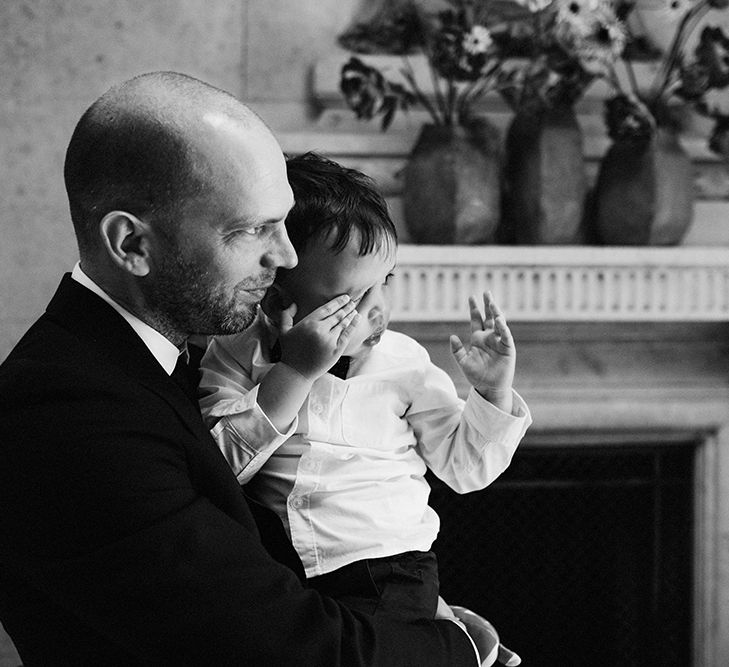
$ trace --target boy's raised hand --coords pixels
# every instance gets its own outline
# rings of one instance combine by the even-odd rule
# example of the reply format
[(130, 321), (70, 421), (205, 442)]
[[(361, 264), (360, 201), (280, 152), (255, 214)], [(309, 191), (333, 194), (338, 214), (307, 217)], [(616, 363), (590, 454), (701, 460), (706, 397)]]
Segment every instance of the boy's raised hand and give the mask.
[(281, 312), (279, 324), (280, 329), (281, 361), (308, 379), (314, 380), (324, 374), (340, 357), (357, 325), (359, 318), (355, 305), (347, 294), (335, 298), (313, 311), (294, 325), (293, 320), (296, 310), (295, 303)]
[(512, 406), (512, 387), (515, 369), (516, 353), (515, 345), (504, 316), (489, 291), (483, 294), (485, 316), (482, 315), (475, 298), (469, 296), (470, 322), (471, 331), (469, 349), (465, 348), (458, 336), (452, 334), (450, 338), (451, 351), (467, 379), (480, 395), (504, 411), (511, 412)]

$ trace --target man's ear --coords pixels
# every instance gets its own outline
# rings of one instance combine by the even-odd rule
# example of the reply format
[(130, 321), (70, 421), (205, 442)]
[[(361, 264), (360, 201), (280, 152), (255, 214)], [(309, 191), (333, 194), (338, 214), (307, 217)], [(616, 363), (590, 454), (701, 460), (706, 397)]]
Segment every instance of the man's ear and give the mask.
[(112, 261), (119, 267), (138, 277), (147, 275), (150, 270), (150, 240), (151, 232), (149, 224), (129, 213), (122, 211), (113, 211), (106, 214), (101, 221), (99, 228), (103, 244)]

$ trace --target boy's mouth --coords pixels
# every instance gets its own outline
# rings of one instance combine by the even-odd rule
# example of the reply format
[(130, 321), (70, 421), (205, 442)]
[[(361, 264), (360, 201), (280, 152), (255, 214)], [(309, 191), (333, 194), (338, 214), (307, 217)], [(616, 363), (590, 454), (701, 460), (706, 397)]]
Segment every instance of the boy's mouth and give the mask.
[(375, 332), (368, 337), (363, 341), (363, 345), (373, 347), (379, 343), (384, 332), (384, 329), (380, 329)]

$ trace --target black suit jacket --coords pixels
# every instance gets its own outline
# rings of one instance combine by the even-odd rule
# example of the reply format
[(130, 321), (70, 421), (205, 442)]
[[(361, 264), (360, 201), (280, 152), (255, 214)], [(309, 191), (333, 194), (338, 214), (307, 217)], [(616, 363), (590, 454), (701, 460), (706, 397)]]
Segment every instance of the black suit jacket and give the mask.
[(301, 566), (278, 524), (269, 522), (264, 511), (255, 511), (258, 520), (268, 522), (263, 541), (250, 506), (204, 425), (196, 407), (162, 369), (127, 323), (108, 304), (66, 275), (47, 309), (0, 367), (0, 619), (15, 642), (25, 665), (133, 665), (137, 664), (349, 666), (366, 665), (475, 665), (472, 647), (462, 631), (446, 620), (409, 624), (393, 619), (387, 623), (354, 613), (302, 585)]

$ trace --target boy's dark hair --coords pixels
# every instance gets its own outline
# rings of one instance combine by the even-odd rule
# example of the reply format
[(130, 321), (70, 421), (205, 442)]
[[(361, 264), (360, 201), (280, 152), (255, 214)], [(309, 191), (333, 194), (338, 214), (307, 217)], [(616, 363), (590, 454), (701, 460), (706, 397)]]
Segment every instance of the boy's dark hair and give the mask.
[(360, 236), (359, 255), (366, 255), (380, 248), (385, 244), (397, 244), (397, 232), (388, 211), (387, 205), (372, 179), (359, 171), (345, 167), (314, 152), (308, 152), (301, 155), (287, 158), (287, 174), (294, 196), (295, 202), (285, 221), (287, 232), (296, 251), (301, 252), (314, 239), (328, 238), (335, 253), (342, 251), (347, 245), (353, 230), (357, 230)]

